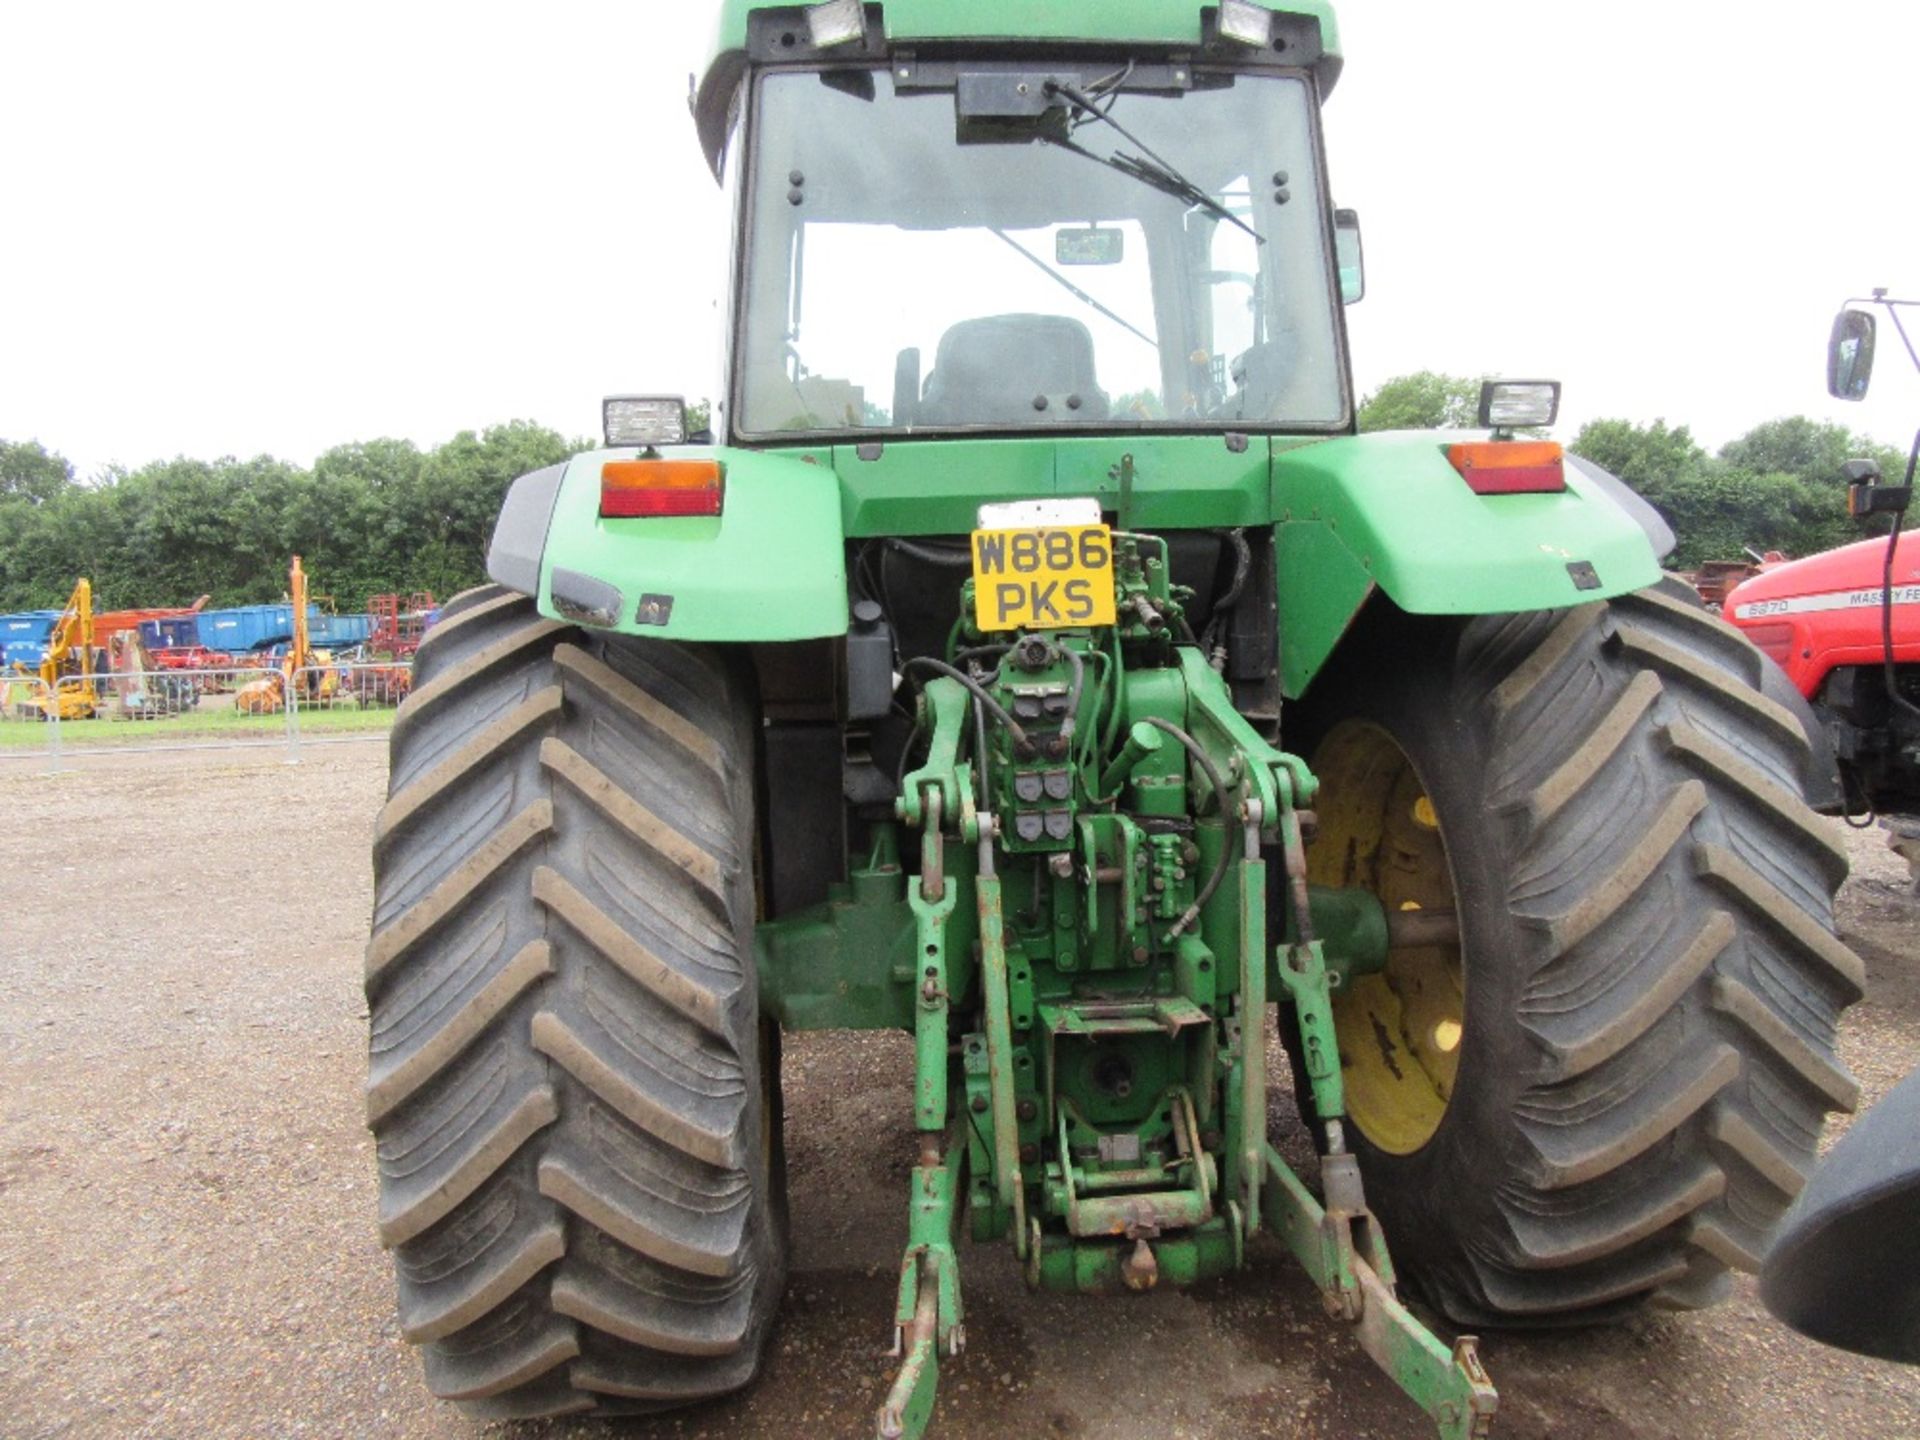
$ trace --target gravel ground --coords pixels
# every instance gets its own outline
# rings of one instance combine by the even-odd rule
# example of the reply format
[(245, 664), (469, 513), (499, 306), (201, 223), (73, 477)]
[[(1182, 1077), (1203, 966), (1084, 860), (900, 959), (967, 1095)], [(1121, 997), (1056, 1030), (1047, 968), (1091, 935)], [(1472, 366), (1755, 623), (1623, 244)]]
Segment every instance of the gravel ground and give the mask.
[[(910, 1048), (894, 1036), (803, 1036), (789, 1042), (787, 1080), (796, 1268), (765, 1380), (746, 1396), (650, 1424), (477, 1426), (429, 1398), (395, 1324), (388, 1264), (374, 1237), (374, 1163), (360, 1108), (365, 1020), (358, 979), (369, 893), (366, 841), (385, 784), (383, 745), (310, 750), (304, 765), (229, 753), (84, 757), (63, 777), (0, 766), (0, 1372), (0, 1436), (670, 1437), (864, 1435), (879, 1401), (910, 1144)], [(1432, 1432), (1320, 1311), (1306, 1279), (1268, 1248), (1248, 1271), (1198, 1290), (1119, 1301), (1027, 1295), (1007, 1250), (966, 1251), (970, 1352), (945, 1375), (938, 1433), (951, 1438), (1023, 1433), (1083, 1437), (1372, 1436), (1413, 1440)], [(1699, 1316), (1650, 1315), (1613, 1332), (1488, 1340), (1483, 1352), (1503, 1395), (1500, 1437), (1920, 1437), (1920, 1373), (1820, 1349), (1771, 1321), (1744, 1280), (1731, 1304)], [(1870, 965), (1870, 998), (1849, 1016), (1842, 1049), (1873, 1101), (1920, 1057), (1919, 910), (1905, 866), (1878, 833), (1849, 834), (1857, 871), (1843, 897), (1842, 927)]]

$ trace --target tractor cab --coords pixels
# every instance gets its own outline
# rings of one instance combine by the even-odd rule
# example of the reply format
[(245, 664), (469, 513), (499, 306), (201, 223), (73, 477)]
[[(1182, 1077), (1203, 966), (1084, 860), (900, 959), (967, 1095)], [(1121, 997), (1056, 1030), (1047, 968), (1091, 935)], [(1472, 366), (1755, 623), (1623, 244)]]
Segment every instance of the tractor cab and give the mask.
[(1351, 417), (1333, 210), (1323, 183), (1318, 103), (1339, 65), (1318, 19), (1255, 7), (1166, 5), (1163, 30), (1149, 41), (1049, 36), (1047, 20), (1008, 10), (1005, 40), (951, 38), (950, 5), (733, 5), (725, 13), (736, 43), (721, 51), (695, 101), (709, 157), (735, 197), (736, 259), (725, 436), (734, 444), (795, 444), (848, 433), (881, 442), (923, 435), (1023, 432), (1344, 431)]

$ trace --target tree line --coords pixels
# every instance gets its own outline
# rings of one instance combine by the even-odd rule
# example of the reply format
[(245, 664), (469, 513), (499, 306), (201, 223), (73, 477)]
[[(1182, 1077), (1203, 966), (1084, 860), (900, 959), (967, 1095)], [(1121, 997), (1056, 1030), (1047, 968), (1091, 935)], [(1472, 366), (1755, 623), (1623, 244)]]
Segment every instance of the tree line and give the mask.
[[(1669, 565), (1690, 570), (1709, 560), (1741, 560), (1745, 551), (1777, 550), (1793, 559), (1862, 538), (1873, 531), (1847, 515), (1843, 462), (1853, 458), (1876, 458), (1890, 483), (1905, 473), (1906, 455), (1841, 426), (1799, 416), (1765, 421), (1710, 454), (1683, 425), (1604, 418), (1585, 423), (1566, 448), (1621, 478), (1662, 512), (1679, 541)], [(1421, 372), (1388, 381), (1362, 401), (1359, 417), (1361, 430), (1472, 427), (1482, 380)]]
[[(332, 594), (343, 611), (361, 609), (370, 594), (427, 590), (443, 598), (480, 581), (494, 520), (511, 479), (592, 446), (526, 421), (461, 434), (428, 450), (394, 438), (337, 446), (306, 467), (270, 457), (165, 460), (80, 481), (65, 458), (32, 441), (0, 441), (0, 611), (56, 607), (81, 575), (89, 576), (103, 607), (185, 605), (205, 593), (218, 605), (271, 602), (284, 595), (289, 557), (300, 554), (316, 593)], [(1709, 454), (1684, 425), (1602, 418), (1585, 423), (1568, 447), (1628, 482), (1666, 515), (1680, 541), (1670, 563), (1682, 568), (1771, 548), (1797, 557), (1860, 538), (1866, 529), (1847, 517), (1841, 465), (1848, 457), (1876, 457), (1890, 479), (1904, 472), (1905, 456), (1842, 427), (1790, 416), (1766, 422)], [(1466, 428), (1474, 423), (1479, 380), (1422, 371), (1389, 381), (1363, 400), (1360, 429)]]
[(506, 487), (520, 474), (552, 464), (593, 445), (524, 421), (469, 432), (424, 451), (409, 441), (385, 439), (334, 447), (307, 467), (274, 458), (170, 459), (80, 482), (66, 459), (34, 442), (0, 442), (0, 612), (62, 605), (79, 575), (91, 578), (97, 603), (106, 608), (187, 605), (204, 593), (217, 605), (268, 603), (284, 597), (291, 555), (300, 554), (314, 594), (331, 594), (342, 612), (361, 610), (370, 594), (426, 590), (443, 599), (483, 579), (485, 551)]

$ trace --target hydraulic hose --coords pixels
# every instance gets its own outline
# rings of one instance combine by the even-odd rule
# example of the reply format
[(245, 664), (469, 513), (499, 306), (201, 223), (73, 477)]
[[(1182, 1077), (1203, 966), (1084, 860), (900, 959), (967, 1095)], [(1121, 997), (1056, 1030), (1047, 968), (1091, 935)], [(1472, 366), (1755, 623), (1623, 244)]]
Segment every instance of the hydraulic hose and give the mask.
[(977, 698), (972, 706), (975, 738), (974, 742), (977, 753), (974, 773), (976, 810), (982, 821), (979, 855), (980, 875), (990, 877), (995, 873), (992, 838), (994, 829), (988, 822), (992, 815), (990, 778), (988, 773), (989, 753), (984, 709)]
[[(1230, 825), (1233, 817), (1229, 807), (1227, 790), (1216, 767), (1194, 738), (1185, 730), (1169, 721), (1156, 717), (1146, 717), (1147, 724), (1170, 735), (1183, 747), (1209, 781), (1224, 820)], [(1176, 922), (1171, 934), (1178, 935), (1190, 926), (1221, 884), (1232, 858), (1233, 847), (1230, 834), (1223, 845), (1210, 874), (1192, 903)]]
[[(1883, 649), (1884, 683), (1893, 706), (1920, 720), (1920, 707), (1907, 700), (1900, 692), (1894, 657), (1893, 624), (1893, 577), (1897, 550), (1909, 505), (1903, 503), (1893, 515), (1893, 523), (1884, 560), (1881, 617)], [(1920, 465), (1920, 433), (1917, 432), (1903, 482), (1910, 497), (1915, 480), (1916, 467)]]
[(1066, 715), (1061, 730), (1061, 741), (1070, 741), (1077, 727), (1077, 714), (1084, 687), (1085, 666), (1082, 657), (1070, 647), (1058, 642), (1054, 648), (1068, 660), (1072, 677)]
[(1224, 533), (1235, 549), (1235, 563), (1233, 577), (1226, 592), (1215, 600), (1213, 607), (1215, 613), (1231, 609), (1240, 599), (1251, 570), (1252, 559), (1250, 546), (1243, 529), (1235, 528)]
[(972, 555), (970, 549), (953, 549), (921, 544), (903, 538), (893, 537), (884, 541), (887, 548), (928, 564), (957, 569), (970, 569), (972, 565)]
[(1012, 648), (1011, 643), (999, 643), (963, 648), (953, 654), (952, 663), (961, 665), (977, 661), (996, 660)]
[(1030, 751), (1032, 746), (1024, 730), (1008, 711), (1002, 706), (976, 681), (957, 668), (933, 657), (921, 656), (907, 661), (902, 670), (903, 675), (909, 675), (917, 669), (930, 669), (961, 684), (1006, 728), (1015, 745), (1023, 751)]

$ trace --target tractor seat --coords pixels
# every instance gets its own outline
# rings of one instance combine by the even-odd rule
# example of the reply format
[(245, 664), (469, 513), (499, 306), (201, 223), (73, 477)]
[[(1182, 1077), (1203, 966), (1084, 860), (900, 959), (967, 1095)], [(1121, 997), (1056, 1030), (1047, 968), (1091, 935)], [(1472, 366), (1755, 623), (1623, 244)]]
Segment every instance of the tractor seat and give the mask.
[(1109, 413), (1108, 398), (1096, 382), (1093, 341), (1087, 326), (1077, 320), (1058, 315), (1012, 314), (968, 319), (948, 328), (938, 344), (934, 367), (925, 385), (917, 423), (924, 425), (1025, 425), (1106, 420)]

